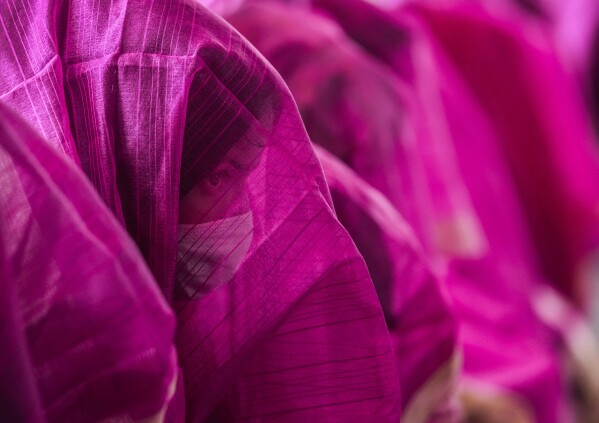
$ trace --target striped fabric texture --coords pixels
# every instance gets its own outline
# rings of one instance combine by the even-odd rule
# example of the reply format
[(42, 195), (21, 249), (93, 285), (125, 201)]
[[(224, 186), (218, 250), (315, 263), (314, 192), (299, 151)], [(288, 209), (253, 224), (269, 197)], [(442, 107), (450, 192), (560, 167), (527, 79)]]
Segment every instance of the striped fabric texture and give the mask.
[(176, 347), (180, 366), (177, 391), (165, 419), (170, 422), (232, 421), (338, 422), (399, 421), (400, 399), (397, 366), (382, 310), (364, 261), (335, 216), (326, 182), (295, 105), (283, 81), (245, 39), (220, 18), (200, 6), (184, 0), (137, 0), (87, 1), (11, 0), (0, 3), (0, 99), (22, 115), (52, 146), (81, 168), (109, 209), (136, 243), (162, 292), (177, 315)]

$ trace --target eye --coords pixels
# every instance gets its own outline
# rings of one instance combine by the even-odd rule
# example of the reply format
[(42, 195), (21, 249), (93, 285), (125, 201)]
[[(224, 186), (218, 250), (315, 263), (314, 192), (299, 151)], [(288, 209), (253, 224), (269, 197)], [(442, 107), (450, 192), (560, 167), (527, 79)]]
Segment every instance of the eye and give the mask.
[(214, 187), (218, 186), (221, 181), (223, 176), (222, 173), (223, 172), (214, 172), (208, 176), (207, 180), (211, 186), (212, 185)]
[(214, 172), (209, 175), (206, 180), (211, 188), (221, 187), (225, 183), (229, 183), (231, 178), (230, 171), (226, 169), (222, 169)]

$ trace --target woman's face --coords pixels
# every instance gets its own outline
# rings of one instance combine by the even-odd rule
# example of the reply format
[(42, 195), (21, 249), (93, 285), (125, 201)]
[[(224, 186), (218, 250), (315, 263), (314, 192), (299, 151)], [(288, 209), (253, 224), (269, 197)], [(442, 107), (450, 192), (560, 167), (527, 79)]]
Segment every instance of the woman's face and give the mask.
[(250, 211), (247, 193), (247, 179), (250, 172), (257, 164), (263, 148), (260, 143), (249, 141), (249, 139), (255, 140), (257, 135), (255, 131), (251, 131), (234, 146), (208, 176), (199, 182), (183, 199), (180, 204), (179, 223), (184, 224), (202, 223), (239, 215)]

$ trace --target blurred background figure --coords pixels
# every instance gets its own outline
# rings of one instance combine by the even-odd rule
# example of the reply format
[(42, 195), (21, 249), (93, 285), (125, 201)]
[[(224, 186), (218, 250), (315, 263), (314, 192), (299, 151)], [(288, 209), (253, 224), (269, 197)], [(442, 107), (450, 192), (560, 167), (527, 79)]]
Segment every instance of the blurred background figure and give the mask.
[(599, 421), (599, 347), (590, 325), (593, 314), (599, 323), (599, 159), (597, 148), (599, 82), (599, 7), (591, 0), (157, 0), (151, 3), (121, 0), (107, 2), (28, 0), (0, 3), (0, 98), (12, 111), (0, 106), (0, 194), (0, 345), (5, 345), (0, 363), (0, 420), (43, 421), (237, 422), (592, 423)]

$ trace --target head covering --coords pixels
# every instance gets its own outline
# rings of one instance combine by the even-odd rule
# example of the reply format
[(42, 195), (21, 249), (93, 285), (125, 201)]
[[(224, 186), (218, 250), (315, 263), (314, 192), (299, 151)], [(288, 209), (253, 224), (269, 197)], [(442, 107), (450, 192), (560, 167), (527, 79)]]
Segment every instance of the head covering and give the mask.
[(427, 422), (439, 417), (443, 421), (451, 421), (452, 404), (459, 361), (456, 346), (457, 338), (456, 323), (449, 305), (447, 294), (436, 275), (430, 270), (419, 243), (410, 226), (382, 194), (364, 181), (338, 159), (318, 146), (314, 146), (323, 167), (331, 192), (338, 218), (349, 232), (365, 259), (378, 294), (393, 341), (398, 364), (402, 396), (402, 419), (409, 422)]
[[(445, 181), (433, 166), (423, 169), (425, 157), (410, 121), (404, 114), (416, 113), (403, 99), (400, 84), (393, 75), (372, 61), (345, 37), (339, 27), (329, 20), (306, 11), (266, 2), (245, 5), (234, 14), (227, 17), (251, 42), (255, 43), (285, 78), (295, 96), (312, 139), (350, 165), (364, 178), (389, 195), (393, 202), (408, 213), (420, 230), (419, 234), (436, 253), (440, 240), (428, 231), (429, 226), (451, 224), (452, 203), (443, 190), (438, 195), (442, 198), (431, 207), (429, 201), (442, 186), (435, 186), (431, 180), (441, 183)], [(402, 217), (384, 196), (320, 148), (319, 153), (332, 192), (336, 210), (341, 221), (349, 231), (368, 264), (395, 342), (402, 387), (402, 405), (404, 418), (426, 421), (443, 410), (452, 387), (449, 368), (454, 357), (455, 328), (454, 320), (441, 294), (442, 289), (435, 277), (430, 274), (416, 237)], [(421, 343), (415, 342), (412, 331), (418, 332)]]
[[(442, 116), (424, 113), (425, 108), (433, 108), (441, 113), (433, 81), (417, 80), (414, 91), (405, 85), (405, 81), (368, 56), (345, 35), (339, 26), (326, 17), (268, 2), (248, 4), (226, 18), (267, 57), (285, 79), (294, 95), (311, 138), (337, 156), (370, 184), (382, 192), (413, 226), (426, 251), (436, 256), (477, 256), (484, 247), (474, 213), (455, 164), (455, 156), (450, 143), (443, 141), (448, 136)], [(428, 52), (421, 50), (417, 57), (428, 61)]]
[(116, 418), (132, 420), (151, 417), (166, 406), (169, 385), (173, 382), (176, 368), (173, 344), (174, 318), (158, 290), (138, 251), (78, 169), (69, 163), (4, 106), (0, 105), (0, 173), (2, 177), (0, 211), (0, 314), (0, 420), (26, 422), (85, 422)]
[[(203, 422), (210, 414), (215, 421), (396, 421), (399, 414), (399, 391), (396, 366), (381, 308), (364, 263), (344, 229), (335, 218), (325, 181), (292, 99), (281, 79), (236, 31), (203, 7), (179, 0), (90, 2), (81, 0), (59, 3), (29, 0), (24, 8), (2, 3), (0, 13), (6, 27), (0, 38), (0, 55), (6, 76), (0, 84), (0, 95), (49, 138), (50, 142), (78, 161), (94, 186), (137, 243), (163, 292), (178, 314), (177, 346), (182, 373), (168, 421)], [(223, 226), (234, 229), (236, 243), (225, 237), (221, 243), (210, 234)], [(213, 269), (197, 281), (196, 275), (204, 265)], [(196, 235), (196, 244), (184, 239), (188, 231)]]

